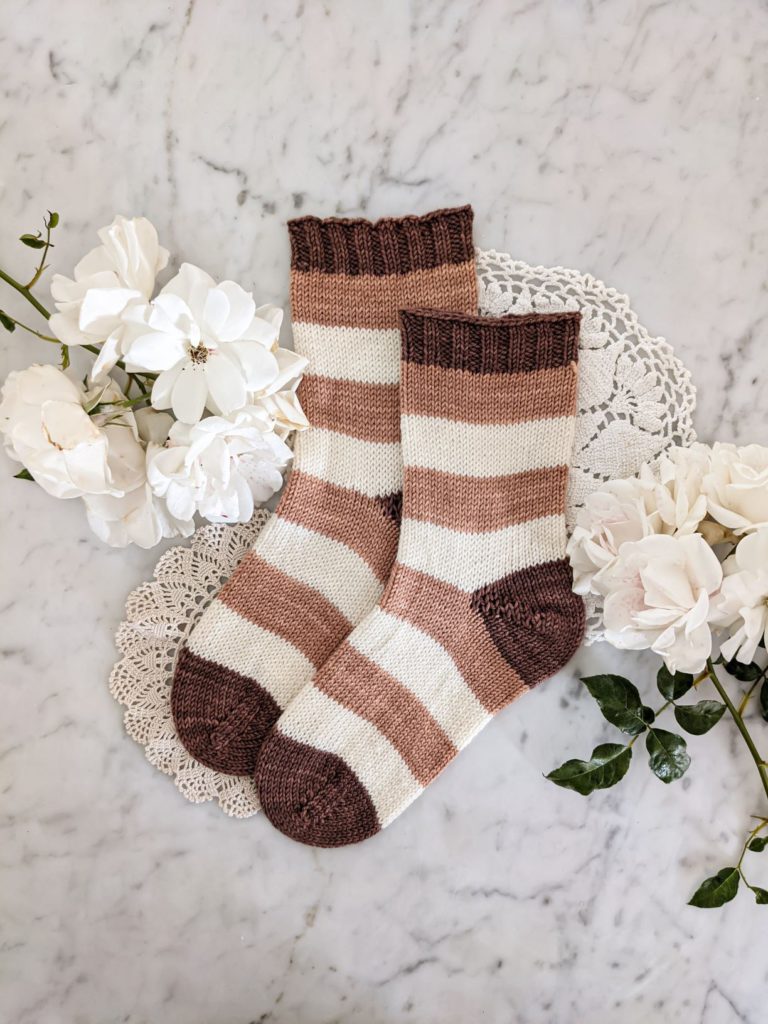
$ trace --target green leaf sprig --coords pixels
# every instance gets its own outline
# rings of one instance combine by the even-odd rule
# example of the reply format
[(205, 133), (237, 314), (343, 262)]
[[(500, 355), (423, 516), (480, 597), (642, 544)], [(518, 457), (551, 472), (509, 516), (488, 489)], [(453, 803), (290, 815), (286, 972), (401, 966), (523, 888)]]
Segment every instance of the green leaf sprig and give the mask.
[[(736, 707), (722, 683), (710, 658), (705, 670), (696, 676), (684, 673), (672, 673), (663, 665), (658, 672), (656, 684), (665, 702), (655, 710), (644, 703), (637, 686), (620, 675), (602, 674), (581, 678), (607, 721), (630, 738), (626, 743), (604, 743), (597, 746), (588, 760), (570, 759), (546, 775), (551, 782), (585, 796), (614, 786), (624, 778), (631, 763), (634, 743), (644, 735), (649, 768), (658, 779), (667, 784), (681, 779), (692, 763), (683, 735), (657, 727), (657, 718), (672, 706), (676, 725), (691, 736), (703, 736), (718, 723), (728, 710), (758, 768), (765, 795), (768, 800), (768, 766), (759, 753), (744, 721), (744, 713), (752, 696), (759, 689), (760, 716), (768, 722), (768, 666), (730, 662), (724, 667), (737, 681), (750, 684)], [(768, 904), (768, 891), (748, 882), (742, 868), (747, 852), (761, 852), (768, 847), (768, 836), (759, 835), (768, 825), (768, 816), (757, 818), (758, 824), (748, 835), (736, 865), (723, 868), (699, 886), (690, 901), (691, 906), (703, 908), (719, 907), (734, 898), (741, 883), (752, 891), (758, 904)], [(706, 680), (711, 681), (721, 700), (706, 699), (691, 703), (679, 703), (682, 699)]]

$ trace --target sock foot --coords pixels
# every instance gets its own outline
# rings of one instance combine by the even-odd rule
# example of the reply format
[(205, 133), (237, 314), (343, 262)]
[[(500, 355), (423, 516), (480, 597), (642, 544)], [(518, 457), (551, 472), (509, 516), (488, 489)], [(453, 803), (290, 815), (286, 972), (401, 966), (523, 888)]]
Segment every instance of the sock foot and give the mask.
[(171, 697), (172, 714), (177, 731), (189, 753), (203, 764), (217, 771), (237, 775), (252, 775), (258, 750), (264, 738), (282, 713), (280, 707), (271, 695), (254, 680), (196, 655), (187, 648), (183, 648), (178, 657)]
[(256, 771), (256, 782), (264, 812), (272, 824), (286, 836), (304, 844), (320, 847), (332, 847), (351, 844), (370, 837), (381, 829), (369, 794), (353, 772), (340, 757), (294, 740), (274, 730), (261, 746)]

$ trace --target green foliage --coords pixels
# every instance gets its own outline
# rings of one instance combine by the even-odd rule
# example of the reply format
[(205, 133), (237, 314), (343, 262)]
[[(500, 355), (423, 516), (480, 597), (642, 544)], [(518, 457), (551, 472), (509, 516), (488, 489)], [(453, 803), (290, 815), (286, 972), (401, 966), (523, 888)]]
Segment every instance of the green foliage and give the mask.
[(583, 678), (582, 681), (598, 704), (606, 720), (630, 736), (634, 736), (644, 731), (648, 724), (654, 721), (654, 713), (650, 708), (643, 705), (637, 688), (625, 678), (617, 675), (604, 674)]
[(41, 232), (34, 235), (29, 233), (21, 235), (19, 240), (25, 245), (34, 249), (42, 249), (46, 247), (46, 241), (41, 236)]
[(740, 878), (738, 868), (734, 867), (726, 867), (721, 869), (713, 876), (705, 880), (698, 888), (689, 902), (689, 905), (700, 908), (713, 908), (720, 907), (734, 898), (737, 892)]
[(748, 664), (742, 663), (733, 658), (732, 660), (724, 664), (725, 670), (733, 677), (742, 682), (754, 682), (762, 675), (762, 669), (755, 661)]
[(709, 700), (703, 700), (694, 705), (680, 705), (675, 707), (674, 716), (679, 726), (692, 735), (703, 735), (716, 725), (722, 717), (726, 709), (725, 705), (719, 701)]
[(660, 729), (649, 729), (646, 739), (646, 746), (649, 756), (649, 765), (654, 774), (662, 781), (667, 784), (677, 780), (684, 774), (690, 765), (691, 759), (687, 752), (685, 740), (679, 735)]
[(686, 673), (671, 673), (666, 665), (662, 665), (657, 675), (657, 686), (662, 695), (669, 701), (674, 701), (685, 695), (691, 688), (694, 681), (694, 676)]
[(747, 844), (747, 849), (753, 852), (762, 852), (768, 845), (768, 837), (755, 837)]
[(0, 324), (9, 332), (13, 332), (16, 328), (16, 324), (14, 320), (1, 310), (0, 312)]
[(574, 759), (569, 760), (546, 776), (551, 781), (562, 787), (572, 790), (582, 795), (588, 795), (596, 790), (610, 788), (621, 780), (627, 772), (632, 754), (631, 748), (618, 744), (600, 744), (594, 749), (589, 761)]

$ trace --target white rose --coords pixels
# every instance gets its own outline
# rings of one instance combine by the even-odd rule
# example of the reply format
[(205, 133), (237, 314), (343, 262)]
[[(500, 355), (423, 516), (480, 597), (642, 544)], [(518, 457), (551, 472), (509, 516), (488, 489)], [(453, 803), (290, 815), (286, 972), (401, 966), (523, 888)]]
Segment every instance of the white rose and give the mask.
[(659, 459), (653, 471), (646, 465), (641, 468), (641, 476), (650, 483), (653, 478), (653, 499), (662, 521), (661, 533), (689, 534), (695, 532), (707, 513), (707, 497), (702, 492), (703, 480), (710, 468), (711, 450), (705, 444), (696, 443), (688, 447), (676, 446), (668, 449)]
[[(189, 537), (194, 530), (194, 520), (179, 520), (171, 516), (162, 500), (156, 497), (146, 481), (121, 497), (106, 495), (88, 495), (84, 497), (88, 522), (94, 533), (104, 542), (113, 547), (124, 547), (132, 543), (142, 548), (152, 548), (163, 538), (179, 536)], [(152, 445), (147, 453), (148, 459), (153, 455)]]
[(652, 503), (652, 488), (637, 478), (607, 482), (597, 491), (588, 496), (583, 508), (579, 510), (576, 525), (567, 546), (574, 577), (573, 589), (577, 594), (602, 593), (601, 577), (614, 564), (622, 545), (659, 532), (662, 522)]
[(88, 522), (94, 533), (103, 541), (113, 547), (124, 547), (132, 543), (143, 548), (153, 547), (163, 538), (191, 535), (194, 530), (194, 520), (178, 520), (169, 513), (163, 500), (154, 495), (146, 478), (146, 464), (165, 441), (173, 421), (169, 415), (145, 407), (133, 413), (140, 438), (148, 445), (137, 486), (121, 496), (105, 495), (84, 495), (84, 500)]
[(768, 528), (763, 528), (744, 537), (739, 543), (734, 554), (723, 563), (724, 577), (720, 593), (714, 602), (711, 617), (712, 624), (727, 629), (730, 635), (729, 639), (721, 644), (721, 652), (727, 660), (735, 659), (746, 664), (753, 661), (761, 638), (768, 646)]
[(226, 281), (217, 285), (207, 273), (189, 264), (183, 264), (177, 276), (170, 281), (152, 303), (127, 309), (124, 318), (131, 325), (123, 348), (126, 367), (130, 370), (160, 373), (152, 389), (152, 405), (159, 409), (171, 408), (176, 418), (190, 425), (199, 421), (205, 408), (216, 414), (226, 415), (245, 406), (251, 393), (265, 393), (279, 380), (281, 369), (275, 354), (281, 313), (272, 307), (257, 309), (251, 295), (234, 282)]
[(102, 245), (92, 250), (75, 267), (73, 280), (57, 273), (52, 279), (51, 290), (58, 312), (51, 317), (50, 324), (54, 334), (65, 344), (75, 345), (104, 343), (91, 371), (91, 380), (102, 381), (120, 357), (126, 329), (123, 314), (130, 305), (148, 301), (154, 289), (157, 274), (167, 265), (169, 252), (159, 245), (156, 229), (146, 218), (127, 219), (118, 215), (111, 225), (97, 232)]
[(709, 513), (718, 522), (738, 535), (750, 532), (768, 524), (768, 448), (756, 444), (740, 447), (730, 444), (716, 443), (713, 447), (710, 471), (704, 479), (703, 488), (708, 498)]
[(715, 554), (700, 535), (694, 534), (685, 536), (655, 535), (624, 545), (614, 565), (605, 573), (602, 581), (605, 593), (604, 618), (606, 640), (617, 648), (636, 650), (649, 648), (662, 657), (670, 670), (693, 673), (701, 670), (711, 652), (712, 640), (708, 622), (711, 598), (718, 592), (722, 579), (722, 568)]
[[(135, 487), (142, 477), (144, 452), (139, 443), (132, 414), (125, 410), (90, 417), (83, 406), (88, 399), (83, 389), (53, 365), (33, 365), (27, 369), (9, 374), (0, 393), (0, 428), (7, 453), (25, 466), (37, 482), (54, 497), (71, 498), (91, 494), (121, 495)], [(114, 401), (123, 396), (112, 382), (104, 397)]]
[(167, 446), (154, 451), (148, 459), (147, 475), (154, 494), (164, 499), (170, 514), (181, 521), (191, 519), (197, 511), (211, 522), (247, 522), (253, 514), (254, 501), (265, 501), (282, 486), (282, 471), (290, 457), (290, 450), (271, 429), (270, 418), (258, 407), (247, 407), (227, 417), (209, 417), (192, 426), (177, 421), (171, 429)]

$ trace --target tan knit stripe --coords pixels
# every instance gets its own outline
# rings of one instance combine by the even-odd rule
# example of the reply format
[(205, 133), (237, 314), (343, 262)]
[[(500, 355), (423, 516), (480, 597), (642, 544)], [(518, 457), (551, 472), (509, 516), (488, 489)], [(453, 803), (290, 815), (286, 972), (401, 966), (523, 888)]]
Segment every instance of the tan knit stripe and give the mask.
[(338, 432), (364, 440), (378, 442), (400, 442), (400, 428), (399, 389), (397, 384), (380, 384), (338, 379), (310, 374), (304, 377), (298, 392), (303, 408), (312, 426)]
[(327, 536), (355, 551), (369, 566), (381, 582), (386, 582), (394, 562), (399, 534), (399, 529), (396, 523), (386, 517), (379, 502), (352, 489), (338, 486), (326, 480), (312, 476), (298, 469), (294, 469), (279, 507), (279, 514), (281, 518)]
[(370, 722), (387, 738), (398, 751), (418, 781), (425, 787), (458, 751), (425, 707), (407, 688), (346, 642), (340, 646), (327, 664), (318, 672), (313, 685), (349, 710)]
[(468, 594), (457, 588), (397, 563), (381, 607), (389, 613), (403, 618), (432, 637), (450, 654), (466, 682), (489, 713), (495, 713), (526, 689), (524, 682), (512, 669), (493, 643), (482, 619), (471, 610)]
[(528, 420), (514, 424), (470, 424), (429, 416), (405, 414), (401, 418), (401, 430), (406, 461), (410, 464), (475, 477), (496, 476), (520, 472), (533, 468), (558, 466), (564, 462), (564, 453), (571, 452), (575, 425), (574, 417), (570, 415), (551, 419)]
[(392, 615), (377, 606), (369, 615), (361, 626), (350, 634), (346, 642), (408, 688), (429, 712), (457, 749), (461, 749), (488, 720), (488, 713), (468, 686), (454, 661), (447, 651), (430, 636), (404, 619)]
[(378, 329), (326, 326), (294, 320), (292, 325), (295, 350), (309, 360), (312, 373), (340, 380), (356, 380), (380, 384), (397, 384), (400, 376), (401, 336), (398, 328)]
[(187, 641), (187, 646), (192, 653), (218, 664), (238, 674), (255, 680), (270, 693), (282, 709), (314, 675), (315, 666), (295, 644), (292, 636), (290, 641), (245, 618), (222, 600), (214, 600)]
[(553, 508), (561, 508), (568, 485), (568, 466), (558, 466), (495, 477), (470, 477), (422, 467), (404, 466), (405, 516), (409, 519), (425, 521), (466, 533), (491, 531), (548, 515)]
[(354, 626), (334, 604), (316, 590), (275, 567), (254, 552), (250, 552), (242, 560), (237, 571), (219, 593), (218, 598), (242, 617), (294, 644), (315, 667), (322, 664)]
[(401, 411), (406, 414), (423, 415), (476, 424), (511, 424), (533, 419), (553, 418), (572, 414), (576, 399), (576, 376), (570, 366), (557, 367), (516, 374), (496, 373), (478, 374), (463, 370), (403, 361), (402, 366)]
[(402, 484), (402, 452), (399, 443), (366, 441), (320, 428), (312, 428), (297, 434), (294, 450), (296, 465), (312, 476), (323, 478), (336, 485), (353, 489), (371, 498), (375, 498), (401, 490)]
[(550, 515), (490, 531), (477, 533), (461, 532), (431, 523), (408, 518), (405, 512), (396, 561), (426, 573), (469, 593), (512, 572), (546, 561), (553, 561), (564, 558), (566, 539), (564, 515)]
[(399, 325), (398, 310), (412, 306), (427, 306), (440, 309), (460, 311), (477, 308), (477, 288), (474, 259), (461, 264), (451, 264), (390, 276), (327, 274), (316, 271), (294, 271), (291, 280), (291, 301), (294, 320), (326, 325), (371, 328), (393, 328)]
[(324, 534), (283, 518), (278, 510), (263, 531), (265, 542), (257, 547), (263, 559), (278, 569), (322, 595), (353, 625), (357, 624), (378, 601), (383, 591), (383, 584), (364, 559), (349, 547)]
[(398, 751), (386, 737), (366, 719), (349, 710), (318, 689), (313, 682), (302, 693), (300, 698), (291, 703), (279, 721), (278, 729), (283, 734), (299, 742), (341, 757), (355, 774), (370, 796), (383, 828), (423, 791), (421, 786)]

